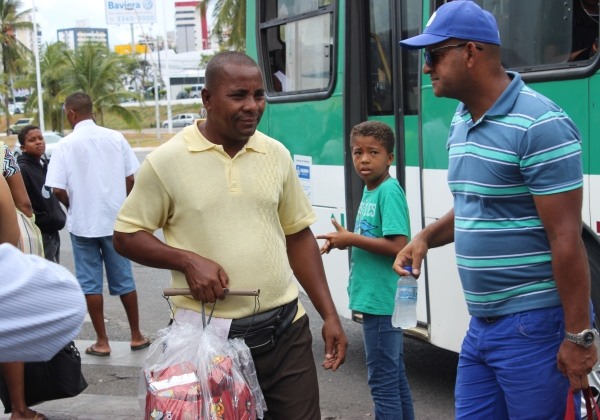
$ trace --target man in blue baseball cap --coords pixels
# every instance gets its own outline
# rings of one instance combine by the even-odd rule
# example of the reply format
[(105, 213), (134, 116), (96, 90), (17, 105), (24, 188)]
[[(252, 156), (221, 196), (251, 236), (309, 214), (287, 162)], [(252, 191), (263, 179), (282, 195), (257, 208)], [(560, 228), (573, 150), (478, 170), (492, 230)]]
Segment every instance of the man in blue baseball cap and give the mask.
[(518, 73), (505, 71), (501, 63), (500, 40), (494, 16), (469, 0), (455, 0), (437, 8), (422, 34), (400, 42), (404, 48), (425, 50), (423, 72), (430, 76), (434, 95), (460, 100), (451, 123), (447, 145), (449, 153), (448, 182), (454, 197), (454, 206), (447, 214), (418, 233), (396, 258), (394, 269), (401, 275), (409, 274), (402, 267), (411, 265), (417, 278), (428, 249), (454, 242), (459, 272), (471, 321), (460, 352), (455, 394), (456, 419), (492, 419), (519, 418), (561, 419), (565, 416), (566, 397), (570, 386), (575, 391), (588, 387), (588, 375), (596, 362), (595, 332), (591, 330), (590, 277), (585, 249), (581, 239), (583, 184), (580, 132), (559, 106), (526, 86)]

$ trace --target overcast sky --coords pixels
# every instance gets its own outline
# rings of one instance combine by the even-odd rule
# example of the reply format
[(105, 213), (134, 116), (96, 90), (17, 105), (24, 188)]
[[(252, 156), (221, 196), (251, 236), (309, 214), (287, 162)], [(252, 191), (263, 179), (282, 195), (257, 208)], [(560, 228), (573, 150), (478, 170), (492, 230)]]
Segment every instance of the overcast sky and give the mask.
[[(130, 24), (116, 25), (106, 25), (105, 0), (20, 0), (23, 8), (28, 9), (32, 7), (34, 1), (37, 11), (36, 20), (42, 31), (42, 42), (49, 43), (57, 41), (56, 30), (61, 29), (76, 27), (79, 20), (86, 20), (90, 27), (107, 28), (110, 47), (119, 44), (131, 44), (131, 28)], [(134, 36), (136, 40), (142, 34), (164, 36), (165, 26), (167, 31), (174, 31), (174, 0), (155, 0), (157, 15), (155, 24), (134, 25)]]

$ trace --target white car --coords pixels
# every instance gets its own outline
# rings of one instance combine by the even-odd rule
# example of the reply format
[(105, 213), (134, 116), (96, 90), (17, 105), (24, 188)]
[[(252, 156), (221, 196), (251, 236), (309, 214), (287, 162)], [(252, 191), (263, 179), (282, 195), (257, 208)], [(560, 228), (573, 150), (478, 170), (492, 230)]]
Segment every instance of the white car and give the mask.
[(204, 87), (204, 85), (202, 84), (195, 84), (197, 85), (192, 85), (189, 92), (189, 97), (192, 98), (201, 98), (201, 92)]
[[(42, 133), (45, 141), (46, 147), (45, 154), (45, 158), (49, 160), (51, 157), (53, 151), (57, 146), (59, 142), (63, 137), (60, 133), (50, 131), (46, 131)], [(16, 158), (18, 156), (22, 153), (21, 149), (20, 144), (17, 139), (14, 147), (12, 151)]]
[[(200, 119), (200, 115), (196, 113), (185, 113), (183, 114), (179, 114), (175, 115), (172, 119), (172, 127), (185, 127), (194, 123), (195, 120)], [(168, 128), (169, 119), (162, 122), (162, 128)]]

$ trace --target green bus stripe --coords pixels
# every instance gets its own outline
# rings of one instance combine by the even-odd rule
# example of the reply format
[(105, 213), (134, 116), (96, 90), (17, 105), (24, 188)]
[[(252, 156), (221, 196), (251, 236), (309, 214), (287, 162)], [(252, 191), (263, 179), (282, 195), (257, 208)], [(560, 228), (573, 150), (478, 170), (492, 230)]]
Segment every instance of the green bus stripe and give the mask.
[(485, 295), (473, 294), (465, 291), (464, 294), (467, 301), (477, 303), (485, 303), (503, 300), (513, 297), (530, 293), (555, 289), (556, 285), (554, 281), (548, 281), (546, 282), (538, 283), (527, 285), (517, 288), (494, 293), (486, 294)]
[(478, 268), (501, 267), (508, 267), (543, 263), (551, 261), (551, 255), (548, 251), (548, 253), (500, 258), (476, 259), (457, 256), (457, 264), (464, 267), (477, 269)]

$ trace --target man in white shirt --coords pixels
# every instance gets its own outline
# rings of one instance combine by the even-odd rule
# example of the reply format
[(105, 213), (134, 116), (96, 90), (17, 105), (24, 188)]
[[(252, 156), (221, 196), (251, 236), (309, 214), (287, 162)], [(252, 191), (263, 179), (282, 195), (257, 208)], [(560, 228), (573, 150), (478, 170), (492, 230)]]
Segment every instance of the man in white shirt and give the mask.
[(119, 295), (125, 309), (131, 330), (131, 350), (138, 350), (148, 347), (150, 341), (140, 332), (137, 296), (130, 261), (116, 253), (112, 244), (113, 227), (117, 213), (134, 183), (134, 174), (139, 166), (139, 162), (125, 138), (119, 132), (96, 125), (93, 118), (93, 106), (91, 98), (86, 93), (78, 92), (67, 97), (64, 104), (64, 111), (73, 131), (60, 142), (53, 154), (46, 178), (46, 185), (53, 188), (53, 192), (68, 210), (67, 226), (71, 236), (74, 257), (76, 276), (86, 297), (87, 306), (97, 337), (96, 342), (86, 349), (85, 353), (97, 356), (109, 356), (111, 351), (104, 321), (103, 304), (103, 262), (105, 267), (110, 295)]

